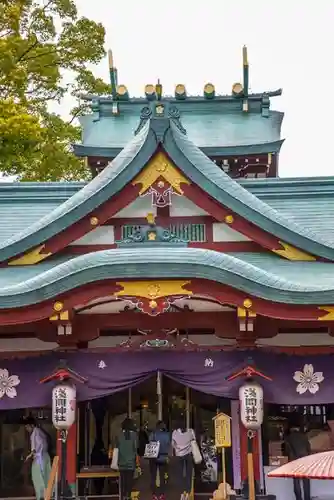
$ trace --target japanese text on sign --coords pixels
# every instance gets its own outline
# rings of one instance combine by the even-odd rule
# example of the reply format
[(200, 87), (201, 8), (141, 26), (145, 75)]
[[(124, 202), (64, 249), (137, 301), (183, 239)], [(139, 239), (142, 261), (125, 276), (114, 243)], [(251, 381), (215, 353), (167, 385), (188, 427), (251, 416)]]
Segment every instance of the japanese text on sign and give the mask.
[(231, 447), (231, 430), (230, 417), (222, 413), (214, 417), (215, 435), (215, 446), (218, 448), (227, 447)]

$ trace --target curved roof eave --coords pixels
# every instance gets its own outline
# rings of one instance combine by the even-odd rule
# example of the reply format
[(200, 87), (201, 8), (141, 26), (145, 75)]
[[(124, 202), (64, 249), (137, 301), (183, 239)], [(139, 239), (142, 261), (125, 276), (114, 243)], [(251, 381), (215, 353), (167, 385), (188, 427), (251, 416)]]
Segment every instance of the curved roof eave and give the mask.
[(52, 237), (76, 222), (106, 201), (122, 189), (126, 184), (130, 182), (137, 173), (135, 169), (138, 164), (145, 165), (152, 156), (156, 149), (156, 137), (147, 122), (142, 129), (112, 162), (112, 168), (106, 168), (95, 178), (63, 203), (39, 220), (0, 245), (0, 261), (4, 261), (14, 256), (22, 253)]
[[(288, 279), (279, 275), (279, 270), (266, 270), (233, 256), (209, 250), (192, 248), (168, 247), (150, 248), (150, 259), (147, 258), (147, 252), (137, 247), (126, 249), (114, 249), (87, 254), (71, 259), (24, 281), (3, 287), (0, 291), (0, 309), (22, 307), (43, 302), (80, 286), (107, 279), (181, 279), (205, 279), (227, 285), (253, 296), (275, 302), (291, 304), (333, 304), (334, 282), (334, 266), (328, 263), (300, 263), (289, 263), (293, 266), (300, 265), (300, 277)], [(320, 285), (315, 277), (316, 267), (328, 277)]]
[(74, 195), (41, 219), (0, 245), (0, 261), (5, 261), (45, 242), (84, 217), (116, 194), (142, 170), (156, 150), (159, 140), (163, 141), (163, 146), (178, 168), (184, 172), (187, 177), (199, 186), (204, 186), (209, 195), (228, 208), (284, 242), (289, 243), (307, 252), (334, 261), (334, 248), (332, 242), (286, 217), (259, 199), (220, 169), (193, 143), (187, 138), (171, 120), (165, 120), (163, 137), (157, 137), (152, 120), (148, 120), (140, 131), (111, 163), (108, 168), (104, 169), (99, 175)]
[[(235, 146), (201, 146), (200, 148), (207, 156), (238, 155), (251, 155), (272, 153), (277, 154), (280, 150), (285, 139), (282, 139), (277, 141)], [(121, 152), (122, 148), (110, 147), (100, 147), (78, 144), (72, 144), (74, 152), (78, 157), (85, 157), (90, 156), (108, 158), (114, 158)]]
[(179, 130), (172, 122), (163, 144), (165, 150), (173, 161), (185, 174), (191, 180), (199, 186), (205, 186), (205, 190), (212, 197), (235, 213), (250, 221), (265, 231), (275, 236), (284, 242), (289, 243), (307, 252), (334, 261), (334, 246), (323, 237), (304, 227), (283, 215), (247, 190), (215, 165), (208, 157)]

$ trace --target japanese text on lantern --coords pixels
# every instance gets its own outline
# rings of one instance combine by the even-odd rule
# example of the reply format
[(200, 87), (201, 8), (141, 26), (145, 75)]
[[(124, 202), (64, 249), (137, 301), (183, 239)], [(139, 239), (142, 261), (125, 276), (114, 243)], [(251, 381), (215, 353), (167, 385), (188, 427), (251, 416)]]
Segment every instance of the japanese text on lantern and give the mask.
[(220, 413), (214, 417), (215, 440), (215, 444), (216, 448), (229, 447), (231, 446), (231, 420), (229, 416), (223, 413)]
[(240, 409), (240, 414), (241, 420), (244, 426), (248, 429), (258, 429), (262, 425), (263, 417), (263, 391), (261, 386), (255, 382), (247, 382), (239, 389)]
[(67, 393), (66, 388), (62, 387), (55, 389), (55, 398), (54, 417), (54, 421), (58, 423), (61, 422), (65, 422), (66, 420), (67, 406)]
[(259, 402), (257, 396), (257, 392), (255, 388), (251, 387), (247, 388), (246, 387), (244, 391), (245, 403), (245, 417), (247, 422), (252, 423), (256, 423), (258, 419), (257, 417), (258, 411)]

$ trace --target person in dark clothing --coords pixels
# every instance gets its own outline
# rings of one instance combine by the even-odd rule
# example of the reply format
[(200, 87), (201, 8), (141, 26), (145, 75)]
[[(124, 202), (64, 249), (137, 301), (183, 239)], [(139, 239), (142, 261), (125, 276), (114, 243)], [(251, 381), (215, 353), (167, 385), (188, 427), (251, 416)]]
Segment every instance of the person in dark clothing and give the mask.
[(121, 490), (121, 500), (127, 500), (131, 499), (131, 494), (133, 486), (136, 466), (137, 446), (137, 434), (134, 430), (134, 424), (131, 418), (126, 418), (122, 424), (122, 431), (118, 439), (117, 445), (118, 451), (118, 466), (120, 474)]
[(149, 440), (149, 438), (147, 430), (143, 427), (141, 427), (138, 433), (138, 455), (141, 457), (143, 457), (145, 452), (146, 445), (148, 444)]
[[(165, 424), (161, 421), (157, 421), (156, 429), (149, 437), (149, 442), (160, 442), (158, 457), (150, 459), (151, 490), (152, 492), (153, 500), (165, 500), (167, 482), (166, 477), (168, 470), (168, 457), (171, 447), (171, 438), (169, 433), (166, 428)], [(159, 472), (160, 484), (159, 488), (157, 488), (156, 483), (157, 472)]]
[[(308, 439), (307, 435), (298, 427), (292, 427), (289, 434), (285, 439), (286, 452), (290, 460), (294, 460), (311, 454), (311, 448)], [(302, 490), (301, 483), (303, 483), (304, 496), (304, 500), (311, 500), (310, 483), (310, 479), (294, 479), (293, 481), (296, 500), (303, 500)]]
[[(97, 440), (94, 445), (91, 455), (91, 464), (94, 466), (108, 466), (108, 455), (101, 440)], [(103, 492), (105, 482), (105, 478), (94, 479), (93, 483), (96, 495), (101, 496)]]

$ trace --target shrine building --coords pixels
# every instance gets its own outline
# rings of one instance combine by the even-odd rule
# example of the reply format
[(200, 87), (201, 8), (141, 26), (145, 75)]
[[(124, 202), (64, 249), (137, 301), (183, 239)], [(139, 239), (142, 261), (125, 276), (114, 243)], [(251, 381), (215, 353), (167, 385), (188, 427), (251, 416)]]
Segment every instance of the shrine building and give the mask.
[(81, 117), (82, 143), (72, 145), (76, 156), (86, 159), (93, 178), (88, 182), (0, 183), (0, 496), (31, 496), (31, 481), (22, 468), (21, 456), (29, 446), (21, 419), (32, 414), (52, 433), (50, 411), (52, 383), (40, 383), (61, 366), (78, 374), (84, 382), (77, 385), (78, 409), (77, 421), (70, 430), (68, 442), (67, 480), (74, 489), (81, 469), (94, 465), (94, 446), (100, 443), (107, 450), (125, 415), (130, 415), (140, 428), (153, 428), (157, 418), (163, 418), (171, 431), (181, 413), (201, 438), (207, 469), (195, 478), (195, 493), (213, 492), (210, 484), (218, 480), (220, 461), (213, 456), (212, 420), (218, 410), (232, 416), (232, 446), (227, 452), (227, 481), (239, 491), (246, 477), (247, 434), (238, 419), (238, 379), (229, 380), (232, 374), (249, 367), (262, 373), (266, 420), (255, 441), (255, 474), (259, 489), (267, 492), (265, 475), (277, 458), (283, 455), (281, 429), (293, 413), (300, 413), (312, 429), (332, 420), (334, 399), (332, 384), (334, 373), (334, 177), (279, 178), (279, 154), (284, 141), (280, 133), (284, 113), (271, 109), (275, 98), (281, 96), (281, 90), (250, 93), (247, 50), (243, 48), (242, 83), (235, 83), (229, 95), (218, 95), (213, 83), (206, 83), (200, 96), (189, 95), (184, 84), (177, 85), (173, 96), (164, 95), (163, 81), (145, 86), (144, 97), (131, 97), (130, 88), (118, 83), (118, 74), (110, 54), (110, 95), (80, 95), (92, 111)]

